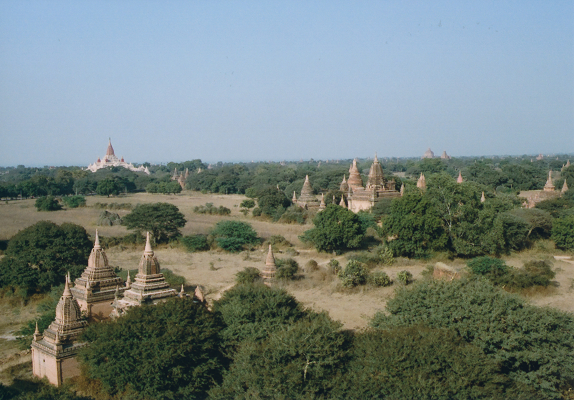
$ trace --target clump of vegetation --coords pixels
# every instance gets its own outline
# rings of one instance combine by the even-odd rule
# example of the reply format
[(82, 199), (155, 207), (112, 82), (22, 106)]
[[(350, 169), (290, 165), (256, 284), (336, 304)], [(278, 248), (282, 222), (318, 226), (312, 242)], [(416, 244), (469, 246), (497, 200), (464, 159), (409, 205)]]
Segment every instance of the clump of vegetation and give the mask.
[(397, 279), (397, 281), (406, 286), (407, 285), (411, 283), (412, 283), (413, 279), (412, 273), (406, 270), (405, 270), (398, 272), (396, 279)]
[(176, 181), (172, 181), (168, 182), (150, 183), (145, 187), (146, 193), (174, 194), (181, 193), (182, 189), (181, 185)]
[(179, 228), (182, 228), (186, 223), (184, 216), (175, 205), (168, 203), (155, 203), (151, 204), (141, 204), (136, 206), (132, 211), (123, 218), (122, 224), (129, 229), (134, 229), (138, 231), (148, 231), (152, 233), (155, 243), (165, 243), (180, 236)]
[(553, 221), (552, 232), (552, 240), (554, 241), (557, 248), (565, 250), (574, 250), (574, 215), (569, 215), (559, 218)]
[(256, 232), (249, 223), (238, 221), (220, 221), (215, 226), (211, 234), (214, 238), (218, 246), (224, 250), (231, 252), (239, 252), (247, 245), (254, 245), (260, 243)]
[(106, 210), (105, 210), (101, 212), (99, 216), (96, 224), (99, 226), (106, 226), (121, 225), (122, 221), (122, 218), (116, 213), (112, 213)]
[(390, 278), (385, 272), (381, 271), (377, 271), (370, 274), (369, 273), (368, 279), (368, 283), (374, 286), (380, 287), (384, 287), (392, 285), (393, 282)]
[(384, 245), (379, 245), (370, 251), (356, 252), (349, 255), (348, 258), (350, 260), (355, 260), (360, 262), (366, 265), (367, 267), (372, 268), (379, 265), (391, 265), (395, 262), (392, 250), (388, 246)]
[(255, 201), (251, 199), (245, 199), (240, 203), (240, 207), (243, 208), (249, 209), (255, 207)]
[(142, 234), (137, 232), (135, 232), (122, 236), (99, 236), (101, 246), (107, 249), (115, 246), (124, 245), (140, 245), (145, 243), (146, 238)]
[(471, 272), (476, 275), (481, 275), (487, 278), (492, 284), (503, 287), (508, 290), (519, 290), (529, 288), (535, 286), (548, 286), (555, 275), (551, 268), (551, 265), (546, 261), (529, 261), (524, 264), (523, 268), (520, 269), (508, 267), (503, 260), (489, 257), (479, 257), (466, 262)]
[(57, 211), (62, 209), (62, 207), (58, 201), (52, 196), (46, 196), (44, 197), (40, 197), (36, 199), (35, 206), (36, 207), (38, 211)]
[(78, 196), (66, 196), (61, 198), (64, 203), (68, 208), (72, 208), (85, 207), (86, 203), (86, 200), (84, 196)]
[(251, 284), (261, 279), (261, 275), (259, 269), (252, 267), (247, 267), (240, 271), (236, 275), (236, 279), (235, 279), (237, 284)]
[(280, 235), (272, 235), (267, 241), (267, 243), (272, 245), (274, 248), (277, 247), (291, 247), (292, 245), (284, 236)]
[(340, 272), (338, 276), (340, 280), (343, 287), (350, 288), (360, 285), (364, 285), (367, 281), (369, 274), (368, 269), (361, 263), (355, 260), (350, 260), (347, 264), (344, 269)]
[(278, 219), (279, 223), (298, 224), (305, 224), (306, 222), (312, 214), (309, 210), (306, 210), (296, 205), (293, 205), (281, 211), (281, 215)]
[(341, 269), (341, 267), (339, 261), (335, 259), (331, 259), (328, 264), (328, 267), (331, 273), (335, 275), (337, 275), (340, 273)]
[(176, 287), (178, 288), (186, 284), (186, 279), (182, 276), (175, 273), (169, 269), (163, 268), (162, 267), (161, 271), (167, 283), (172, 287)]
[(305, 263), (305, 272), (313, 272), (318, 270), (319, 268), (318, 264), (315, 260), (311, 259)]
[(295, 275), (298, 271), (299, 267), (298, 263), (292, 258), (288, 258), (286, 259), (276, 259), (275, 263), (276, 263), (277, 270), (275, 275), (276, 279), (283, 280), (287, 280), (294, 279)]
[(215, 207), (214, 208), (213, 203), (206, 203), (204, 207), (203, 205), (194, 207), (193, 211), (196, 213), (202, 214), (217, 215), (222, 215), (222, 216), (231, 214), (231, 210), (228, 208), (223, 206)]
[(210, 249), (210, 245), (208, 241), (208, 236), (204, 234), (196, 234), (194, 235), (184, 236), (180, 238), (180, 241), (187, 251), (192, 252), (206, 251)]
[(96, 202), (93, 206), (94, 208), (99, 209), (121, 210), (131, 210), (135, 207), (130, 203), (118, 203), (114, 202), (110, 203), (104, 203)]

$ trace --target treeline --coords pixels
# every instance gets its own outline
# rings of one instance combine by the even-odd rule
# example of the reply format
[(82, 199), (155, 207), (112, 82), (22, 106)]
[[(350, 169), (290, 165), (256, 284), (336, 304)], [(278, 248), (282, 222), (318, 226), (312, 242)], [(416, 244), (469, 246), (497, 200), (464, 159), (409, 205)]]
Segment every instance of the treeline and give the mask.
[(81, 352), (82, 375), (62, 389), (43, 387), (20, 394), (22, 385), (4, 389), (6, 399), (77, 398), (104, 399), (166, 399), (181, 398), (210, 399), (284, 398), (383, 399), (392, 398), (419, 399), (454, 398), (475, 399), (498, 398), (547, 399), (566, 398), (574, 381), (574, 361), (572, 357), (574, 320), (571, 314), (532, 306), (481, 279), (464, 278), (456, 281), (421, 281), (409, 289), (401, 289), (370, 322), (370, 328), (356, 332), (346, 330), (326, 314), (306, 309), (284, 290), (259, 284), (241, 284), (227, 291), (215, 302), (211, 310), (190, 298), (174, 299), (156, 306), (133, 307), (119, 320), (89, 325), (82, 338), (90, 344)]

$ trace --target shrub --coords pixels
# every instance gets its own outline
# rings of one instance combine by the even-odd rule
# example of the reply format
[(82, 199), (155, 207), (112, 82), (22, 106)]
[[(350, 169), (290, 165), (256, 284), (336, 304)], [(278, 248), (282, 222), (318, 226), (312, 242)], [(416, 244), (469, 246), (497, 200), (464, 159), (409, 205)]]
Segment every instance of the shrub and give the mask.
[(392, 280), (390, 278), (385, 272), (381, 271), (377, 271), (370, 274), (369, 273), (368, 279), (368, 283), (374, 286), (383, 287), (389, 286), (392, 284)]
[(348, 260), (355, 260), (364, 264), (368, 267), (372, 268), (378, 265), (390, 265), (394, 263), (394, 258), (391, 249), (385, 245), (381, 245), (376, 247), (372, 251), (368, 252), (366, 251), (354, 253), (348, 256)]
[(311, 259), (305, 265), (305, 272), (313, 272), (319, 269), (318, 264), (315, 260)]
[(262, 215), (262, 211), (261, 208), (257, 207), (253, 209), (252, 214), (254, 217), (258, 217)]
[(186, 223), (184, 216), (175, 205), (168, 203), (156, 203), (152, 204), (141, 204), (137, 206), (127, 215), (123, 219), (122, 223), (129, 229), (134, 229), (138, 231), (151, 231), (154, 241), (157, 243), (167, 242), (171, 239), (178, 237), (180, 234), (179, 228), (182, 228)]
[(180, 241), (186, 249), (187, 251), (192, 252), (196, 252), (209, 250), (210, 247), (208, 241), (207, 235), (201, 234), (197, 234), (195, 235), (185, 236), (180, 239)]
[(105, 210), (101, 212), (97, 221), (97, 225), (100, 226), (106, 226), (121, 225), (122, 221), (121, 217), (116, 213), (112, 213), (108, 211)]
[(366, 283), (369, 273), (366, 267), (361, 263), (355, 260), (350, 260), (347, 264), (344, 270), (339, 273), (339, 277), (343, 286), (349, 288), (354, 287), (358, 285), (362, 285)]
[(236, 279), (235, 279), (237, 284), (251, 284), (261, 279), (261, 275), (259, 269), (252, 267), (247, 267), (240, 271), (236, 275)]
[(220, 248), (230, 252), (238, 252), (242, 250), (244, 245), (256, 245), (259, 241), (257, 234), (250, 224), (239, 221), (221, 221), (215, 225), (214, 229), (212, 232), (213, 237)]
[(66, 196), (68, 197), (63, 197), (62, 200), (68, 208), (72, 208), (83, 207), (86, 205), (86, 200), (84, 196)]
[(506, 274), (508, 272), (508, 268), (504, 261), (500, 259), (485, 256), (475, 258), (467, 262), (467, 265), (474, 274), (481, 275), (487, 275), (491, 274), (497, 276)]
[(521, 289), (536, 286), (546, 286), (550, 285), (551, 281), (555, 276), (555, 272), (551, 270), (551, 265), (545, 261), (529, 261), (524, 264), (523, 269), (517, 269), (513, 271), (512, 278), (508, 285), (512, 288)]
[(340, 273), (341, 269), (341, 267), (339, 261), (335, 259), (331, 259), (328, 264), (328, 266), (332, 274), (337, 275)]
[(292, 245), (284, 236), (280, 235), (273, 235), (268, 239), (268, 243), (275, 247), (276, 246), (280, 246), (291, 247)]
[(217, 215), (228, 215), (232, 212), (231, 211), (230, 209), (223, 206), (215, 207), (214, 208), (213, 203), (206, 203), (205, 206), (198, 206), (194, 207), (193, 211), (196, 213), (202, 214)]
[(170, 286), (175, 287), (179, 287), (186, 284), (186, 280), (183, 276), (176, 274), (169, 269), (162, 268), (161, 271), (166, 281)]
[(275, 263), (277, 268), (276, 275), (275, 274), (276, 279), (286, 280), (293, 279), (299, 268), (298, 264), (295, 260), (291, 258), (285, 259), (276, 259)]
[(56, 199), (52, 196), (47, 196), (43, 197), (40, 197), (36, 199), (35, 206), (36, 207), (38, 211), (55, 211), (60, 210), (63, 208), (62, 207)]
[(409, 271), (403, 270), (398, 273), (396, 278), (398, 282), (399, 282), (404, 285), (407, 285), (411, 283), (412, 281), (412, 275)]
[(294, 223), (301, 224), (305, 224), (310, 214), (309, 211), (302, 208), (296, 205), (292, 205), (283, 211), (278, 221), (282, 223), (287, 223), (291, 224)]
[(251, 199), (246, 199), (241, 202), (240, 207), (249, 209), (255, 207), (255, 201)]
[(552, 232), (552, 240), (554, 241), (557, 248), (565, 250), (574, 250), (574, 215), (569, 215), (559, 218), (553, 221)]

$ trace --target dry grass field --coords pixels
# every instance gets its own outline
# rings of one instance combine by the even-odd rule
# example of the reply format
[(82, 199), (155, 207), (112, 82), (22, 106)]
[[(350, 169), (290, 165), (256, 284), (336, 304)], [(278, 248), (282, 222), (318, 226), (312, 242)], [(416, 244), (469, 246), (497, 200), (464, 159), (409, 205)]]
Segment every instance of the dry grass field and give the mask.
[[(102, 236), (119, 236), (128, 233), (124, 226), (98, 227), (96, 223), (101, 210), (93, 207), (96, 202), (137, 203), (169, 202), (178, 206), (188, 222), (182, 230), (183, 234), (206, 233), (219, 221), (230, 218), (249, 222), (263, 239), (276, 235), (282, 235), (293, 244), (297, 255), (293, 256), (302, 268), (311, 259), (317, 261), (320, 269), (310, 272), (304, 270), (298, 280), (280, 284), (306, 306), (319, 311), (327, 311), (333, 319), (340, 321), (347, 329), (360, 329), (365, 327), (377, 310), (384, 309), (386, 301), (393, 296), (396, 285), (385, 288), (362, 287), (350, 290), (341, 287), (336, 277), (329, 273), (326, 266), (331, 258), (337, 258), (343, 266), (346, 262), (345, 256), (336, 256), (317, 252), (303, 245), (297, 237), (311, 226), (279, 224), (244, 216), (239, 210), (239, 205), (245, 197), (238, 195), (210, 195), (187, 191), (177, 195), (168, 196), (162, 195), (138, 194), (110, 198), (95, 196), (87, 198), (87, 207), (53, 212), (37, 212), (34, 206), (34, 200), (13, 201), (0, 204), (0, 240), (7, 240), (20, 230), (41, 220), (49, 220), (56, 223), (71, 222), (82, 225), (92, 236), (97, 228)], [(162, 246), (154, 250), (161, 266), (186, 277), (188, 291), (200, 284), (205, 290), (208, 301), (213, 301), (234, 284), (235, 274), (247, 266), (263, 267), (266, 252), (265, 248), (234, 254), (216, 250), (198, 253), (189, 253), (181, 248), (173, 246)], [(534, 304), (574, 312), (574, 262), (553, 260), (553, 255), (558, 253), (549, 242), (534, 249), (506, 257), (505, 261), (510, 265), (520, 267), (524, 261), (532, 259), (552, 259), (557, 274), (552, 286), (542, 291), (528, 293), (528, 300)], [(7, 369), (19, 352), (11, 336), (25, 321), (35, 317), (35, 301), (26, 305), (11, 303), (5, 299), (0, 306), (0, 359)], [(143, 248), (118, 246), (106, 250), (110, 264), (132, 270), (137, 268)], [(409, 270), (417, 280), (429, 262), (414, 260), (400, 259), (392, 266), (382, 268), (393, 280), (399, 271)], [(217, 207), (221, 205), (232, 210), (231, 215), (224, 217), (193, 213), (193, 207), (210, 202)], [(462, 270), (465, 265), (464, 259), (446, 262), (456, 269)], [(277, 251), (276, 258), (286, 258), (291, 256)], [(130, 211), (120, 210), (116, 212), (123, 216)]]

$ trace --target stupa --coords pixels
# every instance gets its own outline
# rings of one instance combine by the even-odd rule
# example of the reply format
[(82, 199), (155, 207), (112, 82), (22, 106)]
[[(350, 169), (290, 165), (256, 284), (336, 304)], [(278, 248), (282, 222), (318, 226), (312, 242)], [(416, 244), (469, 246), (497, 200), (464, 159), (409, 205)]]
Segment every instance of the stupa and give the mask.
[(350, 165), (349, 174), (349, 178), (347, 182), (349, 188), (358, 187), (363, 187), (363, 182), (359, 171), (357, 165), (357, 161), (358, 160), (354, 159), (351, 166)]
[(463, 181), (464, 181), (462, 176), (461, 171), (459, 171), (459, 175), (457, 179), (457, 183), (463, 183)]
[(451, 155), (450, 157), (446, 152), (447, 151), (443, 151), (442, 156), (441, 154), (441, 159), (451, 160), (449, 159), (451, 159)]
[(543, 190), (546, 191), (554, 191), (555, 189), (555, 187), (552, 182), (552, 170), (550, 170), (548, 176), (548, 178), (546, 182)]
[(34, 376), (41, 378), (46, 377), (50, 383), (56, 386), (61, 386), (66, 379), (80, 375), (80, 368), (76, 358), (78, 351), (87, 344), (78, 342), (78, 338), (88, 323), (82, 316), (80, 306), (73, 296), (69, 286), (70, 282), (69, 274), (66, 278), (64, 291), (57, 305), (55, 319), (44, 332), (40, 335), (37, 324), (31, 347), (33, 371)]
[(434, 151), (433, 153), (429, 147), (426, 152), (425, 152), (421, 158), (423, 159), (428, 158), (434, 158)]
[(145, 249), (140, 261), (137, 274), (134, 281), (129, 289), (126, 289), (123, 293), (123, 298), (119, 299), (119, 287), (116, 289), (114, 301), (112, 305), (114, 309), (112, 315), (116, 317), (122, 315), (129, 307), (138, 306), (144, 304), (155, 304), (172, 297), (176, 297), (179, 293), (174, 289), (170, 288), (163, 275), (160, 271), (160, 265), (151, 247), (149, 231), (147, 233)]
[(422, 172), (417, 182), (417, 186), (419, 189), (426, 190), (426, 181), (425, 177), (423, 173)]
[(98, 158), (96, 162), (88, 166), (87, 169), (92, 172), (95, 172), (100, 169), (111, 167), (122, 167), (130, 170), (136, 172), (143, 172), (149, 175), (150, 173), (147, 167), (141, 166), (136, 168), (132, 163), (126, 163), (123, 157), (119, 158), (116, 156), (110, 138), (106, 153), (103, 159)]
[(563, 194), (568, 191), (568, 187), (566, 179), (565, 178), (563, 186), (561, 190), (562, 195)]
[(344, 175), (343, 181), (341, 182), (340, 187), (340, 191), (344, 193), (346, 193), (348, 191), (349, 187), (346, 180), (346, 176)]
[(277, 270), (271, 244), (269, 244), (268, 254), (266, 258), (265, 265), (261, 273), (263, 280), (266, 285), (270, 286), (273, 280), (274, 280), (275, 274)]
[(326, 204), (324, 198), (324, 193), (321, 194), (321, 199), (320, 203), (319, 210), (324, 210), (326, 208)]
[(297, 205), (303, 208), (308, 209), (319, 208), (320, 204), (319, 202), (313, 193), (313, 190), (309, 181), (308, 175), (306, 175), (305, 181), (301, 190), (301, 194), (297, 201)]
[[(95, 243), (88, 260), (88, 265), (80, 277), (76, 279), (75, 284), (71, 291), (80, 306), (81, 310), (86, 313), (88, 320), (100, 321), (108, 318), (113, 309), (111, 304), (114, 299), (114, 295), (117, 286), (123, 286), (124, 284), (123, 280), (116, 275), (113, 268), (109, 266), (107, 257), (100, 244), (98, 232), (96, 229)], [(121, 287), (120, 290), (122, 292), (127, 288)]]

